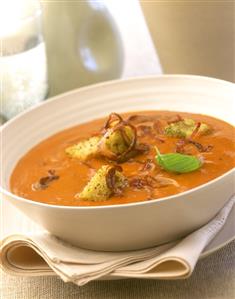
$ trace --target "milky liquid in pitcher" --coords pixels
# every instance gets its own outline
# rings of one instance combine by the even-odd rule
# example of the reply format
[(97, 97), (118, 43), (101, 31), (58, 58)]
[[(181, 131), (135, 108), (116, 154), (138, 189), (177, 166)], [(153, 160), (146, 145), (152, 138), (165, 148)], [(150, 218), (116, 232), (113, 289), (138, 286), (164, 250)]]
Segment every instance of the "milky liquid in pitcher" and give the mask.
[(0, 69), (1, 91), (1, 113), (8, 119), (14, 116), (20, 112), (44, 99), (47, 92), (47, 71), (46, 66), (45, 43), (43, 41), (29, 50), (12, 55), (4, 56), (0, 57)]

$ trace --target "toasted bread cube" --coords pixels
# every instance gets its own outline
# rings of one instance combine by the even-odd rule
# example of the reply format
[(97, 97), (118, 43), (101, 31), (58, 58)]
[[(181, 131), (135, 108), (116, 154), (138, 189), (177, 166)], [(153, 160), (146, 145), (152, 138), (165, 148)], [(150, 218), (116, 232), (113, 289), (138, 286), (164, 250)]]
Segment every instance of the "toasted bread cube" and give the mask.
[(125, 126), (124, 129), (125, 133), (128, 138), (129, 139), (125, 140), (124, 139), (122, 132), (119, 130), (117, 130), (107, 136), (109, 137), (104, 136), (105, 141), (104, 143), (107, 148), (112, 152), (117, 155), (119, 155), (125, 152), (128, 148), (132, 142), (134, 137), (134, 133), (131, 127), (127, 126)]
[[(112, 191), (108, 186), (106, 180), (106, 176), (109, 170), (113, 166), (104, 165), (95, 174), (77, 197), (80, 199), (84, 200), (101, 201), (106, 200), (112, 195)], [(115, 176), (116, 182), (116, 186), (114, 187), (120, 188), (124, 188), (126, 185), (126, 179), (124, 175), (116, 169)]]
[[(182, 138), (186, 138), (190, 137), (195, 129), (197, 124), (194, 120), (190, 119), (184, 119), (184, 120), (169, 124), (169, 125), (165, 127), (165, 134), (169, 136)], [(207, 125), (203, 123), (202, 122), (198, 132), (203, 135), (205, 135), (211, 132), (211, 128)]]
[(84, 161), (93, 156), (97, 153), (98, 149), (98, 144), (100, 140), (100, 137), (96, 136), (80, 142), (70, 147), (66, 148), (65, 152), (70, 156), (70, 157), (80, 159), (78, 160)]

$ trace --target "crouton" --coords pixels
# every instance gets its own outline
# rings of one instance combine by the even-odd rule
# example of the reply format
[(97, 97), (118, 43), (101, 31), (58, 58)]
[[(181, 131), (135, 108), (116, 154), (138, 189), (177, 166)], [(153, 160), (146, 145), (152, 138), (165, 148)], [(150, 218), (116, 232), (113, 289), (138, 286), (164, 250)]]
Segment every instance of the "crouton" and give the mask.
[[(190, 119), (185, 119), (180, 121), (172, 123), (165, 127), (165, 134), (169, 136), (177, 137), (182, 138), (187, 138), (191, 136), (195, 129), (197, 124), (194, 120)], [(201, 123), (201, 124), (198, 131), (199, 134), (207, 135), (206, 134), (210, 133), (211, 129), (209, 126), (203, 123)]]
[(117, 130), (109, 134), (109, 131), (107, 132), (108, 134), (103, 137), (104, 139), (104, 143), (108, 150), (109, 150), (115, 154), (116, 155), (120, 155), (126, 151), (133, 141), (133, 138), (135, 138), (134, 133), (132, 128), (128, 126), (124, 126), (122, 129), (123, 129), (125, 133), (127, 138), (125, 140), (121, 130)]
[(82, 192), (77, 195), (78, 198), (84, 200), (101, 201), (106, 200), (111, 196), (113, 195), (113, 190), (108, 186), (107, 181), (107, 175), (111, 168), (114, 170), (115, 185), (115, 189), (120, 190), (127, 186), (127, 181), (124, 175), (119, 171), (115, 169), (111, 166), (105, 165), (100, 168), (87, 184), (82, 191)]
[(100, 140), (100, 137), (96, 136), (80, 142), (74, 145), (67, 148), (66, 149), (65, 151), (70, 157), (80, 159), (78, 160), (84, 161), (93, 156), (97, 153), (98, 149), (98, 144)]

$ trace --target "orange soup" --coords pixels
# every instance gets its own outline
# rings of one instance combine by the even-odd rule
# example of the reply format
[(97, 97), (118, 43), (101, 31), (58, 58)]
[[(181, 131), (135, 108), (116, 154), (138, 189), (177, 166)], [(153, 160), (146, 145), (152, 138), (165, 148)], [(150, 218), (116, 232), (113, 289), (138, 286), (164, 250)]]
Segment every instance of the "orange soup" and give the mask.
[(157, 199), (183, 192), (212, 180), (233, 168), (235, 163), (235, 131), (233, 126), (221, 120), (205, 115), (187, 113), (163, 111), (145, 111), (120, 114), (113, 113), (105, 118), (91, 121), (60, 132), (43, 141), (29, 151), (17, 164), (12, 174), (10, 183), (11, 191), (15, 194), (30, 200), (56, 205), (79, 206), (89, 206), (122, 204)]

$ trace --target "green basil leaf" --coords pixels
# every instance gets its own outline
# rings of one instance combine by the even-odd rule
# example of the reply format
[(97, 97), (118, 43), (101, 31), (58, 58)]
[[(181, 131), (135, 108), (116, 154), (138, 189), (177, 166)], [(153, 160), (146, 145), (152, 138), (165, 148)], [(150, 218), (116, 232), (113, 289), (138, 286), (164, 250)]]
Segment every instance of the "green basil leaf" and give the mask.
[(156, 158), (157, 163), (165, 170), (170, 172), (181, 173), (186, 173), (194, 171), (199, 169), (202, 165), (202, 161), (196, 157), (194, 156), (181, 154), (179, 153), (173, 153), (161, 154), (157, 148), (156, 149), (157, 153)]

